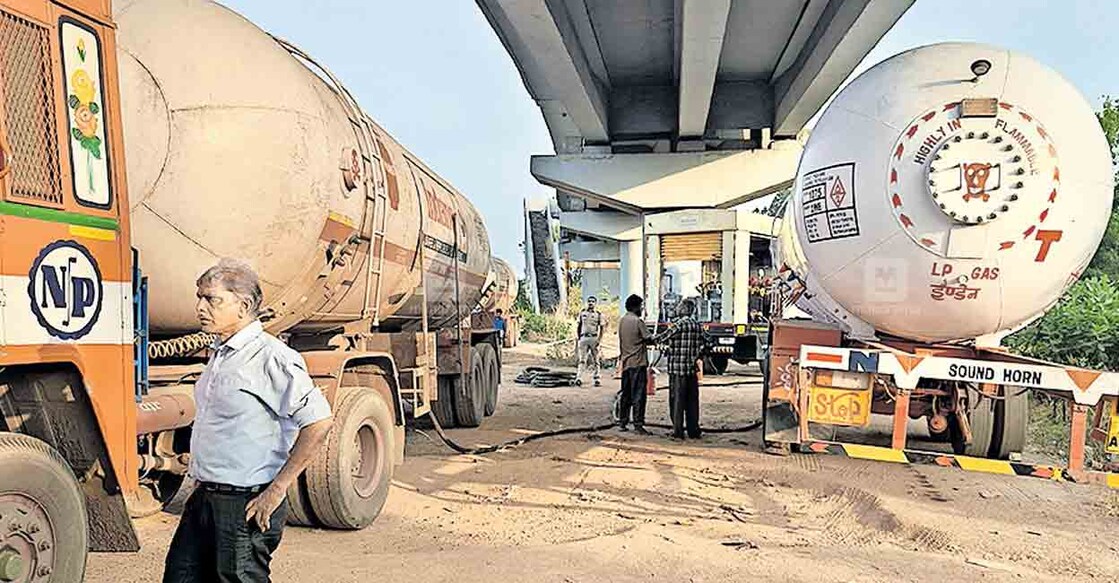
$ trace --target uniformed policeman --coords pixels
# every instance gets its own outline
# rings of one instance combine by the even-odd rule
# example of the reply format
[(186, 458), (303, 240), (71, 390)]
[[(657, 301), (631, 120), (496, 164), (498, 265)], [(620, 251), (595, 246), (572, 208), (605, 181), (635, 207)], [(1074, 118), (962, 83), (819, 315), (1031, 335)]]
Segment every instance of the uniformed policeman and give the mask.
[(599, 346), (601, 335), (604, 331), (605, 325), (602, 319), (602, 314), (596, 311), (597, 298), (592, 296), (587, 299), (587, 306), (579, 315), (577, 323), (577, 347), (578, 365), (576, 379), (576, 386), (582, 386), (584, 374), (589, 367), (592, 371), (593, 379), (595, 388), (601, 386), (600, 377)]
[(224, 259), (197, 280), (197, 312), (202, 330), (217, 336), (211, 357), (195, 387), (197, 413), (192, 430), (189, 474), (199, 485), (188, 500), (166, 558), (164, 583), (270, 581), (270, 561), (279, 544), (286, 518), (285, 494), (322, 445), (332, 424), (329, 404), (308, 375), (303, 357), (266, 332), (257, 318), (262, 299), (258, 276), (244, 263)]

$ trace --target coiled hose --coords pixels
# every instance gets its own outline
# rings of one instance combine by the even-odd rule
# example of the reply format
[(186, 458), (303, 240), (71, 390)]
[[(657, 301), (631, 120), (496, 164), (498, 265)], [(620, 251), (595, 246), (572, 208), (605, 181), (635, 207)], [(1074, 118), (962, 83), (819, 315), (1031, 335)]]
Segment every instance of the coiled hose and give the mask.
[(148, 348), (149, 358), (154, 360), (180, 357), (190, 355), (212, 345), (215, 339), (215, 335), (202, 332), (199, 332), (171, 339), (150, 342)]

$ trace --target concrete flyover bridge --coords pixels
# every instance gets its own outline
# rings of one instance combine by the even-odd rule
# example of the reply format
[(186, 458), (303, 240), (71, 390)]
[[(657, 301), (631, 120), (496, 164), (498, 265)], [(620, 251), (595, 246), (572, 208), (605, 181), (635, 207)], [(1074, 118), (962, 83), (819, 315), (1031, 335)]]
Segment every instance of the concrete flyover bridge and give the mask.
[[(790, 186), (802, 147), (796, 136), (871, 49), (911, 5), (914, 0), (476, 0), (515, 63), (531, 96), (538, 103), (551, 136), (556, 154), (532, 157), (531, 172), (542, 183), (556, 188), (566, 242), (593, 239), (621, 244), (612, 261), (621, 260), (621, 292), (640, 291), (640, 268), (626, 258), (641, 258), (641, 229), (631, 228), (644, 215), (687, 208), (730, 209)], [(593, 219), (576, 219), (576, 213), (603, 213)]]

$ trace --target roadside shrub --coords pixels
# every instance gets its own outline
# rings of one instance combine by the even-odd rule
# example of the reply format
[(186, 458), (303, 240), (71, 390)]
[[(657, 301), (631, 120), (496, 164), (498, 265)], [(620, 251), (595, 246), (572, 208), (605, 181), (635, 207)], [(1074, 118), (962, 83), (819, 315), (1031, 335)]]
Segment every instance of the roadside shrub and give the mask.
[(1115, 370), (1119, 367), (1119, 287), (1107, 274), (1082, 280), (1074, 285), (1063, 299), (1042, 318), (1024, 329), (1008, 337), (1007, 346), (1024, 355), (1079, 367)]
[(552, 314), (542, 314), (528, 313), (523, 316), (521, 332), (522, 339), (531, 342), (545, 343), (574, 337), (574, 329), (573, 322), (561, 316)]

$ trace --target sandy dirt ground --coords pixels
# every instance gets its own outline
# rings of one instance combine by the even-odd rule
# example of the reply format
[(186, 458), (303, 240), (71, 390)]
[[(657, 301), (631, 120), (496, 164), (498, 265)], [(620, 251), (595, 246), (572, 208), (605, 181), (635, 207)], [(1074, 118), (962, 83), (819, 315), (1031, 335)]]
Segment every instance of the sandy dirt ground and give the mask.
[[(671, 581), (1018, 581), (1119, 580), (1118, 541), (1110, 536), (1119, 528), (1119, 501), (1106, 489), (1030, 479), (969, 473), (956, 470), (804, 455), (776, 457), (760, 453), (760, 432), (708, 435), (698, 442), (672, 442), (661, 429), (649, 437), (611, 431), (544, 440), (486, 456), (456, 456), (418, 432), (408, 431), (408, 460), (396, 470), (393, 489), (379, 521), (362, 532), (335, 532), (289, 527), (273, 565), (275, 581), (353, 582), (364, 581), (544, 582)], [(606, 421), (617, 382), (606, 373), (603, 388), (538, 389), (511, 383), (519, 368), (534, 362), (529, 353), (507, 354), (501, 398), (496, 414), (478, 430), (451, 430), (452, 438), (464, 444), (492, 443), (535, 430), (590, 425)], [(156, 581), (178, 517), (161, 515), (137, 522), (143, 548), (139, 555), (92, 554), (86, 580), (107, 583)], [(758, 417), (762, 389), (755, 369), (740, 368), (737, 375), (708, 379), (702, 390), (702, 422), (707, 427), (742, 426)], [(649, 421), (666, 422), (666, 390), (649, 402)]]

